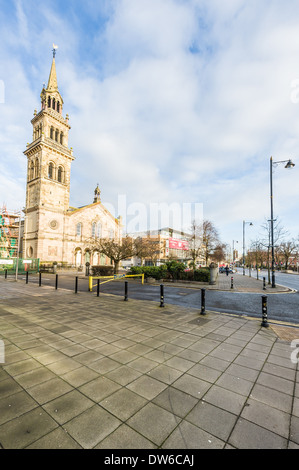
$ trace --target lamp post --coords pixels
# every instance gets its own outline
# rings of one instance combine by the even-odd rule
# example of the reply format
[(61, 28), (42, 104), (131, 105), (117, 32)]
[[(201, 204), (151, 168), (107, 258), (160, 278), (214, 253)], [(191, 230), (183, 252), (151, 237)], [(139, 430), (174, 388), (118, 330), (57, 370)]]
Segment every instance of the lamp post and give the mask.
[(251, 222), (246, 222), (244, 219), (243, 221), (243, 275), (245, 275), (245, 225), (248, 224), (251, 226), (254, 224)]
[(275, 264), (274, 243), (274, 226), (273, 205), (273, 175), (272, 177), (273, 171), (273, 165), (277, 165), (281, 163), (286, 163), (285, 168), (287, 169), (291, 169), (296, 165), (290, 160), (292, 159), (281, 161), (273, 162), (273, 159), (271, 155), (270, 162), (270, 196), (271, 216), (270, 220), (271, 228), (270, 232), (271, 234), (271, 250), (272, 258), (271, 262), (272, 280), (272, 288), (276, 288), (275, 279)]

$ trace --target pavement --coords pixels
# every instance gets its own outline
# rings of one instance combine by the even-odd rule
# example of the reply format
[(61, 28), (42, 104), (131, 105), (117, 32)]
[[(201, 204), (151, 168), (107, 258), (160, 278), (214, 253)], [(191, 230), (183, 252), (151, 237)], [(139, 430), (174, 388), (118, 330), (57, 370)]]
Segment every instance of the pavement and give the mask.
[[(261, 320), (212, 312), (201, 315), (200, 310), (165, 304), (162, 309), (158, 302), (129, 299), (126, 303), (122, 297), (101, 293), (98, 298), (95, 292), (75, 292), (2, 278), (0, 282), (0, 405), (0, 446), (4, 449), (142, 449), (148, 453), (160, 448), (169, 453), (175, 449), (191, 449), (193, 453), (200, 449), (299, 449), (299, 379), (298, 366), (299, 328), (284, 328), (288, 333), (261, 326)], [(237, 279), (252, 289), (254, 278), (235, 276), (237, 290)], [(219, 284), (227, 282), (226, 276), (219, 276)]]

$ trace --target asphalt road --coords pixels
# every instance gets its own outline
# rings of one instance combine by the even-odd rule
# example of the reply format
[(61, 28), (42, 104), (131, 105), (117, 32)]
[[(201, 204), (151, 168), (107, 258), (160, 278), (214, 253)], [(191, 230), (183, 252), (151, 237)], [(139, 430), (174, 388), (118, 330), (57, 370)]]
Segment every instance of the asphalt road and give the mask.
[[(275, 272), (275, 280), (276, 284), (282, 285), (290, 288), (299, 291), (299, 274), (288, 274), (279, 272)], [(266, 282), (268, 282), (268, 271), (264, 270), (260, 272), (259, 273), (259, 279), (262, 279), (262, 277), (266, 277)], [(256, 278), (257, 276), (256, 271), (252, 269), (251, 273), (251, 277)], [(238, 274), (242, 274), (243, 276), (243, 271), (241, 268), (237, 268), (237, 270)], [(249, 275), (249, 271), (247, 268), (245, 271), (246, 275)], [(271, 281), (271, 276), (270, 278), (270, 283)]]
[[(210, 290), (206, 289), (206, 310), (210, 310), (239, 315), (246, 315), (259, 318), (262, 318), (262, 303), (261, 294)], [(271, 293), (271, 289), (269, 286), (265, 293), (267, 295), (268, 315), (268, 321), (274, 320), (281, 322), (288, 322), (299, 325), (299, 292), (283, 294), (277, 293)], [(164, 298), (165, 306), (169, 303), (201, 309), (201, 290), (182, 287), (175, 287), (164, 285)], [(129, 281), (128, 286), (128, 298), (155, 301), (159, 306), (160, 300), (160, 286), (156, 285), (142, 284), (135, 281)], [(111, 282), (101, 285), (100, 292), (113, 294), (114, 295), (124, 296), (124, 280)], [(70, 289), (75, 291), (75, 275), (65, 276), (60, 275), (59, 278), (58, 288)], [(277, 278), (277, 282), (291, 287), (295, 285), (299, 282), (299, 277), (289, 279), (288, 275), (280, 274)], [(55, 276), (50, 274), (42, 274), (42, 285), (49, 285), (55, 287)], [(88, 292), (88, 278), (78, 278), (78, 292), (83, 291)], [(38, 277), (31, 275), (29, 282), (38, 282)], [(95, 295), (96, 287), (92, 291), (91, 295)]]

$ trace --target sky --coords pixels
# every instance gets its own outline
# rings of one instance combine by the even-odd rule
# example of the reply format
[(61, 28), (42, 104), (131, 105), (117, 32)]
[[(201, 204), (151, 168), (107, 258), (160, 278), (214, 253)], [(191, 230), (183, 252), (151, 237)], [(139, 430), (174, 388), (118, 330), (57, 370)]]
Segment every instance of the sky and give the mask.
[(40, 96), (43, 84), (47, 84), (52, 60), (53, 43), (57, 44), (56, 65), (59, 91), (64, 101), (63, 115), (70, 115), (69, 145), (73, 148), (75, 159), (72, 163), (70, 205), (77, 207), (93, 202), (94, 188), (99, 184), (102, 202), (116, 216), (122, 216), (126, 231), (154, 230), (168, 225), (188, 231), (194, 218), (211, 220), (219, 232), (221, 241), (242, 251), (243, 221), (252, 222), (252, 226), (245, 224), (246, 245), (266, 235), (262, 227), (270, 218), (270, 156), (275, 163), (291, 159), (295, 164), (294, 170), (285, 170), (283, 162), (273, 166), (273, 192), (274, 216), (288, 232), (288, 238), (299, 238), (299, 184), (299, 2), (295, 0), (133, 0), (55, 0), (39, 2), (32, 0), (0, 0), (0, 205), (5, 204), (10, 211), (25, 207), (27, 161), (24, 152), (27, 142), (32, 142), (32, 125), (33, 111), (41, 109)]

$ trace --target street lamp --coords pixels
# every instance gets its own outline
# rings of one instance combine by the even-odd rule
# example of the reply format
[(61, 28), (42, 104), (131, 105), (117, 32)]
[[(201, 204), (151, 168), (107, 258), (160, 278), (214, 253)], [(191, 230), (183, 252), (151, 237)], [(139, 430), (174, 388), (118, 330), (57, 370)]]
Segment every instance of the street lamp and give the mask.
[(275, 279), (275, 268), (274, 247), (274, 226), (273, 205), (273, 180), (272, 176), (273, 170), (273, 165), (277, 165), (281, 163), (286, 163), (285, 168), (287, 169), (291, 169), (296, 165), (290, 160), (292, 159), (281, 161), (273, 162), (273, 159), (271, 155), (270, 162), (270, 195), (271, 213), (271, 217), (270, 221), (271, 225), (271, 246), (272, 260), (271, 264), (272, 276), (272, 288), (276, 288)]
[(245, 225), (248, 224), (251, 226), (254, 224), (251, 222), (247, 222), (243, 220), (243, 275), (245, 275)]

